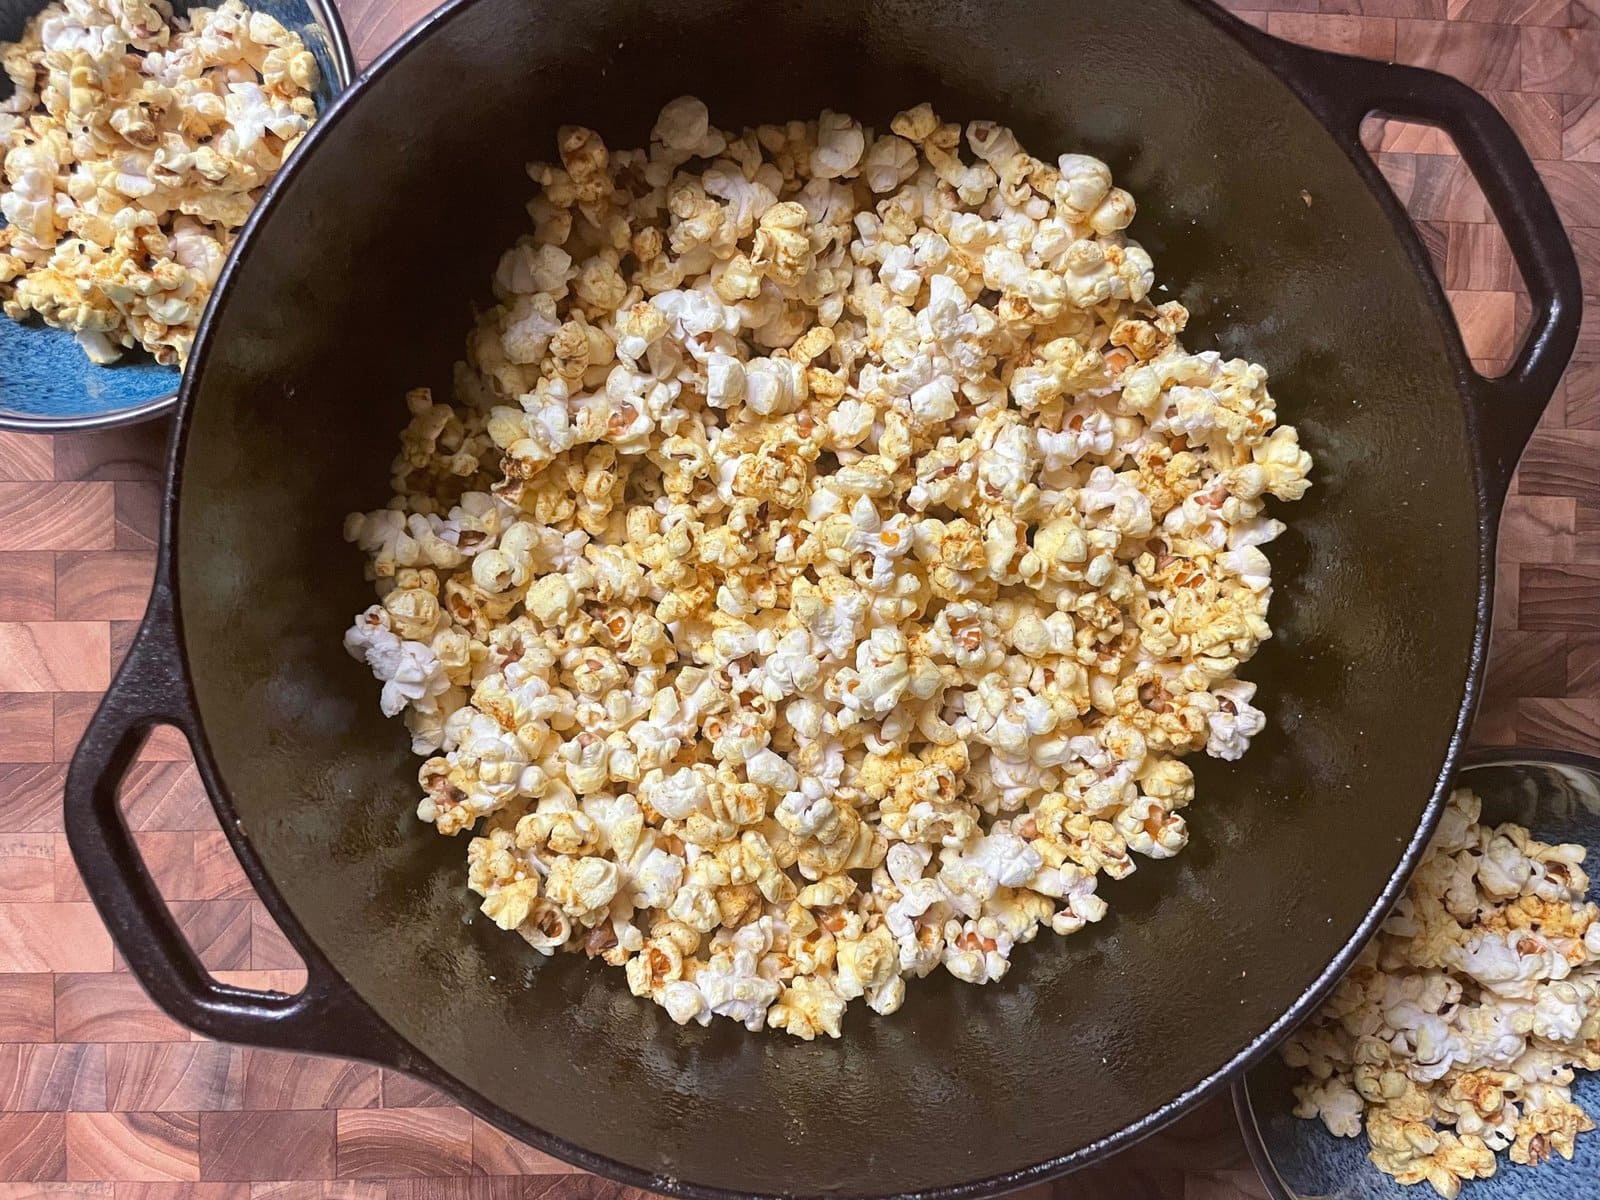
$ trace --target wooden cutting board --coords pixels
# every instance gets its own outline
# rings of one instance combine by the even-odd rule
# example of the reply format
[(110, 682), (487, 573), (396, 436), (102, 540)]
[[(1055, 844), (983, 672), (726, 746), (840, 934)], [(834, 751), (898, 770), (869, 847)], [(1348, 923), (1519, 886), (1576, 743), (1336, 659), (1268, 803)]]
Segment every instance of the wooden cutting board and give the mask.
[[(152, 570), (163, 424), (107, 433), (32, 437), (0, 433), (0, 1200), (78, 1196), (123, 1200), (498, 1200), (618, 1196), (623, 1190), (516, 1144), (405, 1077), (368, 1067), (195, 1041), (151, 1006), (121, 964), (84, 894), (61, 835), (60, 790), (70, 750), (137, 626)], [(1487, 91), (1513, 122), (1541, 167), (1577, 242), (1591, 301), (1578, 357), (1530, 448), (1506, 511), (1490, 687), (1475, 735), (1481, 744), (1520, 742), (1584, 748), (1600, 747), (1600, 467), (1600, 395), (1600, 0), (1319, 0), (1230, 1), (1276, 34), (1318, 45), (1444, 69)], [(127, 788), (127, 805), (148, 862), (205, 962), (222, 977), (257, 986), (294, 986), (297, 962), (240, 875), (179, 739), (162, 733), (146, 748)], [(1477, 355), (1492, 365), (1510, 358), (1527, 312), (1515, 271), (1476, 191), (1443, 137), (1411, 126), (1374, 128), (1370, 144), (1421, 226)], [(1054, 1187), (1062, 1200), (1240, 1200), (1261, 1197), (1224, 1099), (1116, 1158)], [(427, 0), (346, 0), (342, 7), (357, 54), (365, 64), (432, 6)]]

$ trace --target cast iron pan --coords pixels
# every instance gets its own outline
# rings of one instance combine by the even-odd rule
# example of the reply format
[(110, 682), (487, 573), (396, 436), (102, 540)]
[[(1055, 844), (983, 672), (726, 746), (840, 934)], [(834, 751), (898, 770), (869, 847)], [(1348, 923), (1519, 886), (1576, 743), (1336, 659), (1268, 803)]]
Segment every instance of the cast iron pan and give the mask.
[[(163, 1008), (217, 1038), (358, 1057), (414, 1072), (538, 1148), (631, 1183), (683, 1195), (983, 1195), (1057, 1174), (1133, 1141), (1220, 1085), (1301, 1019), (1338, 975), (1402, 884), (1432, 826), (1472, 711), (1484, 653), (1497, 511), (1514, 464), (1571, 351), (1579, 321), (1579, 275), (1553, 209), (1517, 139), (1487, 101), (1443, 76), (1290, 48), (1204, 4), (926, 0), (808, 3), (455, 0), (417, 27), (336, 104), (266, 196), (217, 291), (180, 398), (157, 583), (147, 619), (69, 772), (66, 822), (76, 859), (128, 962)], [(1190, 849), (1107, 889), (1113, 916), (1090, 932), (1028, 946), (1002, 984), (980, 989), (937, 978), (918, 983), (895, 1018), (853, 1014), (843, 1041), (804, 1044), (731, 1026), (683, 1029), (627, 992), (619, 974), (568, 956), (546, 962), (475, 915), (459, 843), (415, 822), (415, 764), (403, 729), (380, 718), (373, 681), (340, 648), (340, 631), (371, 596), (339, 527), (346, 511), (383, 504), (404, 389), (426, 381), (442, 392), (499, 253), (527, 225), (525, 160), (550, 154), (557, 123), (586, 122), (617, 146), (642, 145), (660, 103), (691, 90), (733, 126), (843, 108), (875, 124), (923, 98), (948, 118), (998, 117), (1041, 155), (1077, 148), (1103, 156), (1143, 205), (1135, 231), (1195, 318), (1190, 343), (1268, 362), (1282, 410), (1317, 457), (1316, 485), (1277, 545), (1276, 637), (1245, 673), (1260, 681), (1272, 729), (1239, 765), (1201, 763)], [(209, 979), (166, 912), (117, 811), (116, 788), (149, 725), (180, 726), (249, 876), (308, 964), (311, 985), (297, 997), (245, 992)], [(1374, 109), (1444, 124), (1485, 189), (1534, 297), (1535, 330), (1502, 380), (1475, 376), (1410, 223), (1358, 146), (1358, 122)]]

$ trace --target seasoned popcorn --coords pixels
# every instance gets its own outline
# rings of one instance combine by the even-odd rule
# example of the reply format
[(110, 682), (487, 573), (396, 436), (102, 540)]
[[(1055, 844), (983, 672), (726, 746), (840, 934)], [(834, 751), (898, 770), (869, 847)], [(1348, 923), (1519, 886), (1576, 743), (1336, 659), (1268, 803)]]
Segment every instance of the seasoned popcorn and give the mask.
[(139, 345), (164, 364), (185, 363), (198, 322), (230, 248), (262, 189), (314, 122), (318, 65), (297, 34), (238, 0), (175, 17), (166, 0), (60, 0), (30, 20), (20, 43), (0, 45), (0, 62), (14, 89), (0, 104), (0, 215), (0, 304), (13, 320), (34, 316), (72, 332), (94, 363), (109, 363)]
[(1406, 895), (1321, 1012), (1286, 1043), (1283, 1058), (1308, 1076), (1296, 1089), (1298, 1116), (1319, 1117), (1333, 1134), (1352, 1138), (1367, 1128), (1372, 1163), (1405, 1185), (1427, 1181), (1448, 1200), (1457, 1196), (1463, 1181), (1494, 1176), (1497, 1152), (1508, 1151), (1515, 1163), (1537, 1165), (1556, 1153), (1571, 1159), (1576, 1135), (1596, 1128), (1592, 1119), (1571, 1100), (1574, 1070), (1600, 1068), (1600, 905), (1588, 900), (1583, 846), (1540, 844), (1521, 825), (1480, 825), (1480, 799), (1458, 788)]
[(683, 1023), (725, 1018), (806, 1038), (837, 1035), (849, 1000), (892, 1014), (911, 979), (940, 968), (975, 984), (999, 979), (1041, 927), (1069, 934), (1106, 914), (1095, 885), (1185, 846), (1193, 751), (1237, 759), (1266, 722), (1236, 670), (1269, 634), (1270, 566), (1260, 547), (1283, 530), (1264, 505), (1304, 494), (1311, 460), (1276, 417), (1263, 367), (1182, 349), (1183, 307), (1153, 301), (1150, 257), (1124, 234), (1135, 206), (1096, 159), (1035, 160), (993, 122), (950, 125), (923, 104), (875, 131), (840, 113), (734, 133), (714, 128), (702, 103), (683, 97), (663, 109), (647, 150), (611, 151), (591, 129), (562, 128), (558, 163), (533, 163), (532, 230), (503, 255), (448, 405), (413, 391), (388, 508), (347, 519), (382, 601), (358, 617), (345, 642), (382, 683), (383, 711), (404, 713), (422, 764), (420, 817), (448, 835), (470, 830), (469, 881), (490, 918), (547, 954), (561, 948), (623, 966), (629, 987)]

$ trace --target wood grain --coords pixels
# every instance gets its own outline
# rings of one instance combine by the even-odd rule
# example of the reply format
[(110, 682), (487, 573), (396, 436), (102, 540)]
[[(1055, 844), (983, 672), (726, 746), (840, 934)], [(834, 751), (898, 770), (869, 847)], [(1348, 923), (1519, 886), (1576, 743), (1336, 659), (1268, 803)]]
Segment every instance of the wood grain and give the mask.
[(56, 477), (55, 468), (54, 439), (48, 435), (31, 435), (0, 429), (0, 481), (53, 481)]
[(32, 974), (0, 972), (0, 1012), (3, 1016), (5, 1041), (15, 1043), (53, 1042), (56, 1038), (55, 1005), (55, 976), (43, 973)]
[(0, 1111), (98, 1111), (107, 1109), (106, 1063), (108, 1047), (101, 1045), (38, 1044), (0, 1045)]
[(201, 1173), (207, 1179), (267, 1181), (300, 1179), (329, 1180), (336, 1178), (335, 1111), (246, 1111), (201, 1113)]
[(1600, 89), (1600, 32), (1576, 29), (1528, 26), (1520, 30), (1521, 69), (1520, 88), (1526, 92), (1586, 95)]
[(144, 1182), (119, 1180), (115, 1184), (115, 1200), (251, 1200), (251, 1185), (246, 1182)]
[(121, 429), (84, 431), (59, 434), (54, 437), (55, 478), (63, 480), (106, 481), (154, 481), (159, 479), (169, 427), (166, 422), (153, 421)]
[(0, 622), (0, 690), (9, 693), (102, 690), (108, 685), (110, 673), (110, 630), (104, 623), (75, 621)]
[(196, 833), (193, 849), (194, 863), (194, 896), (198, 899), (219, 899), (248, 898), (254, 893), (230, 844), (220, 830)]
[(199, 1179), (199, 1120), (194, 1113), (105, 1112), (101, 1113), (68, 1113), (65, 1122), (67, 1177), (72, 1180), (182, 1181)]
[(180, 762), (140, 762), (130, 769), (122, 788), (122, 805), (129, 826), (137, 830), (203, 830), (213, 825), (212, 809), (192, 761)]
[(390, 1194), (387, 1183), (382, 1181), (319, 1180), (315, 1181), (282, 1181), (250, 1184), (250, 1200), (385, 1200)]
[(55, 866), (54, 833), (21, 833), (17, 834), (0, 834), (0, 904), (47, 902), (56, 898), (54, 883)]
[[(159, 528), (166, 422), (120, 430), (38, 437), (0, 433), (0, 1200), (631, 1200), (644, 1194), (579, 1173), (460, 1111), (444, 1094), (401, 1074), (348, 1063), (218, 1045), (193, 1036), (155, 1008), (102, 936), (65, 843), (59, 803), (65, 768), (144, 604)], [(1577, 357), (1525, 458), (1503, 521), (1488, 683), (1473, 737), (1481, 744), (1528, 741), (1590, 749), (1600, 743), (1600, 0), (1226, 0), (1248, 20), (1290, 39), (1453, 71), (1484, 90), (1528, 146), (1568, 223), (1590, 297)], [(155, 879), (215, 975), (238, 986), (294, 993), (305, 981), (299, 961), (254, 896), (216, 822), (181, 735), (162, 727), (141, 748), (122, 790), (122, 807)], [(1362, 137), (1416, 219), (1476, 358), (1509, 359), (1529, 310), (1511, 252), (1447, 134), (1424, 125), (1373, 118)], [(1116, 1158), (1024, 1200), (1263, 1200), (1224, 1098)], [(346, 0), (342, 7), (358, 55), (367, 61), (427, 10), (429, 0)]]
[(1273, 12), (1268, 15), (1267, 30), (1276, 36), (1319, 48), (1391, 60), (1395, 55), (1397, 40), (1396, 22), (1392, 18), (1339, 14), (1318, 14), (1295, 12)]
[[(1564, 221), (1572, 225), (1590, 227), (1600, 226), (1600, 162), (1576, 161), (1538, 163), (1540, 173)], [(1586, 283), (1587, 288), (1595, 286), (1592, 280)]]
[(1593, 95), (1563, 97), (1561, 125), (1561, 157), (1571, 161), (1600, 161), (1600, 97)]
[(15, 763), (47, 763), (53, 759), (53, 697), (48, 694), (13, 694), (0, 694), (0, 730), (4, 730), (6, 755)]
[[(1363, 14), (1374, 16), (1439, 20), (1451, 15), (1447, 7), (1447, 0), (1321, 0), (1320, 9), (1325, 12)], [(1281, 6), (1268, 2), (1245, 7), (1258, 7), (1271, 10)], [(1309, 6), (1314, 9), (1318, 6), (1314, 3)]]
[(399, 1108), (339, 1111), (337, 1120), (338, 1176), (344, 1178), (450, 1177), (468, 1173), (473, 1169), (473, 1120), (465, 1111), (455, 1108), (432, 1107), (412, 1109)]
[(1492, 92), (1488, 94), (1536, 159), (1558, 159), (1562, 157), (1562, 104), (1566, 97), (1530, 92)]
[(0, 621), (9, 622), (50, 621), (55, 615), (55, 555), (47, 551), (32, 552), (12, 552), (5, 555), (6, 570), (0, 577)]
[(60, 903), (51, 901), (36, 903), (0, 903), (0, 971), (25, 973), (89, 971), (108, 970), (111, 966), (111, 940), (91, 905), (84, 903)]
[(139, 550), (154, 549), (158, 541), (162, 487), (157, 482), (131, 482), (116, 484), (114, 514), (114, 547), (118, 550)]
[(336, 1059), (303, 1056), (258, 1049), (246, 1050), (243, 1108), (251, 1109), (351, 1109), (375, 1107), (380, 1103), (379, 1068)]
[[(79, 693), (59, 692), (54, 694), (53, 733), (53, 760), (59, 762), (69, 761), (100, 699), (99, 693)], [(193, 761), (187, 743), (181, 732), (171, 726), (155, 726), (136, 754), (141, 761)]]
[(189, 1111), (237, 1109), (244, 1103), (246, 1049), (202, 1041), (113, 1044), (106, 1046), (106, 1089), (109, 1108), (119, 1111)]
[(54, 1014), (55, 1037), (62, 1042), (117, 1042), (190, 1041), (190, 1033), (158, 1009), (131, 975), (112, 972), (64, 973), (55, 975)]
[(473, 1116), (471, 1128), (471, 1153), (474, 1169), (488, 1175), (543, 1175), (569, 1173), (575, 1169), (535, 1148), (509, 1136), (494, 1126)]
[(1521, 42), (1518, 28), (1495, 23), (1406, 19), (1397, 22), (1395, 57), (1401, 61), (1442, 71), (1483, 90), (1517, 91), (1521, 81)]
[(381, 1105), (392, 1108), (449, 1106), (454, 1103), (448, 1096), (429, 1085), (406, 1074), (384, 1068), (380, 1073)]
[(229, 900), (168, 902), (171, 911), (202, 964), (210, 970), (232, 970), (247, 969), (255, 965), (252, 961), (252, 902), (240, 899)]
[(24, 762), (0, 765), (0, 831), (61, 830), (61, 790), (66, 770), (63, 764), (41, 764)]
[(155, 562), (154, 551), (115, 551), (65, 552), (56, 557), (57, 618), (64, 620), (96, 620), (137, 619), (142, 616), (149, 595)]
[(0, 551), (21, 550), (70, 550), (111, 549), (114, 543), (114, 497), (112, 484), (64, 482), (46, 483), (0, 483)]
[(66, 1117), (61, 1113), (39, 1113), (20, 1111), (0, 1112), (0, 1179), (21, 1182), (64, 1180), (67, 1176), (67, 1158), (65, 1137)]

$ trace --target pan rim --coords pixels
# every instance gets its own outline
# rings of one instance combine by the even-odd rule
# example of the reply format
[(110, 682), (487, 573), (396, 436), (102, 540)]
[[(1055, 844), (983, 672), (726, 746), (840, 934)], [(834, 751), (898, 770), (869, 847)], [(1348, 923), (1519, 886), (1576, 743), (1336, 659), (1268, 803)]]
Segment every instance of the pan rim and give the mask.
[[(1089, 1144), (1020, 1169), (912, 1191), (747, 1191), (660, 1175), (592, 1151), (532, 1125), (489, 1100), (420, 1051), (347, 983), (352, 996), (405, 1052), (403, 1064), (377, 1056), (372, 1060), (423, 1077), (471, 1112), (524, 1142), (584, 1169), (645, 1190), (698, 1200), (973, 1200), (1054, 1179), (1131, 1146), (1204, 1101), (1222, 1093), (1314, 1011), (1342, 977), (1406, 885), (1439, 822), (1481, 693), (1490, 631), (1498, 514), (1470, 389), (1475, 378), (1450, 309), (1413, 223), (1370, 158), (1335, 136), (1292, 79), (1292, 68), (1271, 50), (1286, 43), (1248, 25), (1209, 0), (1182, 0), (1276, 77), (1343, 152), (1377, 200), (1406, 253), (1440, 331), (1471, 443), (1479, 552), (1475, 626), (1455, 722), (1428, 803), (1386, 886), (1336, 955), (1282, 1015), (1209, 1074), (1147, 1115)], [(177, 514), (197, 387), (213, 348), (212, 328), (223, 303), (209, 305), (197, 333), (191, 365), (180, 386), (167, 458), (156, 585), (170, 588), (176, 645), (189, 702), (196, 715), (195, 763), (229, 840), (268, 911), (303, 958), (327, 959), (297, 919), (238, 824), (231, 794), (220, 776), (196, 699), (177, 576)], [(386, 75), (421, 42), (471, 9), (478, 0), (448, 0), (394, 42), (340, 94), (307, 137), (306, 150), (338, 125), (368, 83)], [(273, 209), (308, 157), (300, 153), (268, 184), (217, 284), (215, 297), (224, 301), (251, 245), (255, 229)]]

